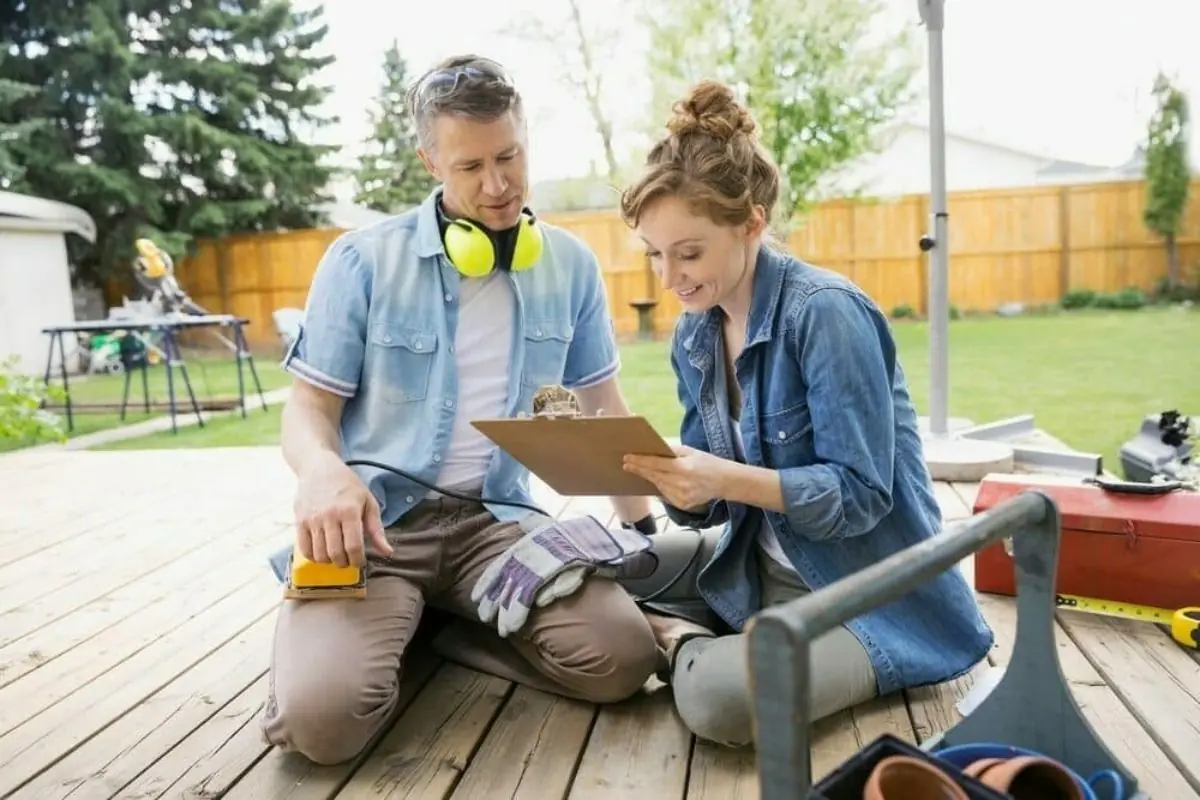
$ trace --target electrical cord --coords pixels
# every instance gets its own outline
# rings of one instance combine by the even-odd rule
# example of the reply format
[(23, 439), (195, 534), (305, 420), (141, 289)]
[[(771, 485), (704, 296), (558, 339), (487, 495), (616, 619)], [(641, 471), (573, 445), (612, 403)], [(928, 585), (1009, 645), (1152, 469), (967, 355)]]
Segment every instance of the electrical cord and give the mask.
[(438, 486), (408, 472), (398, 468), (368, 459), (353, 459), (345, 462), (347, 466), (368, 466), (387, 471), (417, 483), (432, 491), (467, 502), (501, 505), (525, 509), (548, 517), (552, 516), (540, 508), (516, 501), (506, 501), (489, 499), (465, 494)]
[[(430, 490), (466, 502), (501, 505), (525, 509), (549, 517), (553, 517), (542, 509), (522, 502), (489, 499), (469, 495), (441, 487), (399, 468), (368, 459), (352, 459), (345, 462), (346, 466), (367, 466), (393, 473), (421, 485)], [(683, 567), (661, 588), (646, 596), (632, 596), (636, 602), (651, 602), (665, 594), (676, 585), (696, 562), (702, 550), (703, 540), (697, 535), (696, 547)], [(652, 516), (656, 524), (661, 519), (666, 519), (666, 514)], [(661, 563), (656, 552), (651, 551), (650, 555), (655, 559), (656, 566)]]

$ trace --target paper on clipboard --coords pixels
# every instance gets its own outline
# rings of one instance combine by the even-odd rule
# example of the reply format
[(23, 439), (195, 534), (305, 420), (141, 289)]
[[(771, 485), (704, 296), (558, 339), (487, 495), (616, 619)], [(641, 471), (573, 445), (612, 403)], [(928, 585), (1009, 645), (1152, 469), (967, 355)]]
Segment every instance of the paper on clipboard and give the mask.
[(623, 457), (628, 454), (674, 456), (674, 452), (643, 416), (544, 416), (474, 420), (471, 424), (558, 493), (567, 496), (637, 496), (658, 495), (658, 490), (653, 484), (623, 469)]

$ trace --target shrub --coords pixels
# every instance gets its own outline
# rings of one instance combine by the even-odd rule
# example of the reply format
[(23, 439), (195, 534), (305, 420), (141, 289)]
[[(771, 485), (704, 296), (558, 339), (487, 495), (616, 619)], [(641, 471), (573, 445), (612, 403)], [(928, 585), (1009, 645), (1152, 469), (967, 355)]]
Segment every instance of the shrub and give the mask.
[(1096, 303), (1097, 295), (1095, 291), (1088, 289), (1075, 289), (1067, 292), (1061, 299), (1060, 304), (1064, 309), (1075, 309), (1091, 307)]
[(37, 377), (17, 372), (15, 356), (0, 363), (0, 442), (23, 442), (34, 443), (47, 440), (62, 442), (67, 438), (59, 416), (44, 409), (43, 405), (49, 400), (61, 400), (64, 396), (60, 388), (46, 385)]
[(1133, 310), (1143, 308), (1147, 303), (1147, 297), (1143, 291), (1135, 287), (1128, 287), (1118, 292), (1101, 294), (1096, 297), (1095, 304), (1097, 308), (1120, 310)]

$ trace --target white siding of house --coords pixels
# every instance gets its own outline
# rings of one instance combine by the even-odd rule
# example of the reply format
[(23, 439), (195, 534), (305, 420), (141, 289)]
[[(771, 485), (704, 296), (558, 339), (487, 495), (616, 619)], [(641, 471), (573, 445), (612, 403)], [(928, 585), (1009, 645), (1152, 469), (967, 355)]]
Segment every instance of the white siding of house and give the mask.
[[(19, 370), (39, 374), (45, 369), (50, 337), (41, 333), (42, 327), (74, 322), (74, 305), (68, 269), (68, 258), (64, 234), (58, 230), (28, 231), (0, 229), (0, 361), (14, 354), (19, 357)], [(68, 336), (64, 340), (69, 369), (73, 363), (72, 355), (76, 350), (74, 337)], [(54, 365), (57, 370), (58, 358), (57, 351), (54, 355)]]

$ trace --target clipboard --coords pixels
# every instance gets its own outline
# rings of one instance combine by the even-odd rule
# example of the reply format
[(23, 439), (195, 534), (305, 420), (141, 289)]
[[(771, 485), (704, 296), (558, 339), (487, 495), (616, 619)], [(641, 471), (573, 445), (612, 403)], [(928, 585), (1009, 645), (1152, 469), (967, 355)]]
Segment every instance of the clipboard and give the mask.
[(653, 484), (623, 469), (623, 459), (626, 454), (656, 455), (674, 458), (676, 454), (643, 416), (549, 416), (474, 420), (471, 424), (503, 450), (558, 493), (565, 496), (656, 496), (660, 493)]

